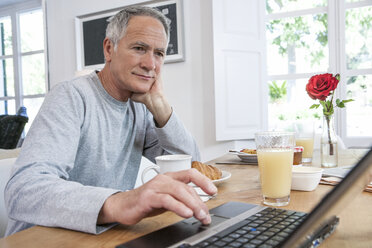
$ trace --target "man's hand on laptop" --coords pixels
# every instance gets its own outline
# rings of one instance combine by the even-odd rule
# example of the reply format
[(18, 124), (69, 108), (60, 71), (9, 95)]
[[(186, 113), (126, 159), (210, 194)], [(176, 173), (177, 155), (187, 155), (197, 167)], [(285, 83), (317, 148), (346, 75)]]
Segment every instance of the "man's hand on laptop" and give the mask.
[(200, 173), (195, 169), (191, 169), (177, 172), (172, 172), (158, 175), (154, 178), (142, 186), (130, 191), (116, 193), (107, 198), (100, 212), (97, 220), (97, 224), (117, 222), (127, 225), (135, 224), (145, 217), (153, 216), (169, 210), (184, 218), (188, 218), (193, 216), (204, 224), (210, 224), (211, 220), (208, 209), (194, 189), (188, 183), (192, 182), (209, 195), (213, 195), (217, 193), (217, 189), (210, 179)]

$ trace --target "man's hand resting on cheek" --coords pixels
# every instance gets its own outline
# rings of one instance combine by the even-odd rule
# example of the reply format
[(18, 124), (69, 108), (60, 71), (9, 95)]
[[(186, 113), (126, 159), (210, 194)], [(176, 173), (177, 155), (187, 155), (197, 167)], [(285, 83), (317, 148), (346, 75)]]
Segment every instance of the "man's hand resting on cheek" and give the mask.
[(170, 117), (172, 112), (172, 109), (165, 97), (164, 97), (161, 77), (158, 77), (154, 82), (152, 86), (148, 92), (144, 93), (133, 93), (131, 97), (132, 101), (140, 102), (146, 105), (146, 106), (153, 115), (158, 127), (162, 127), (166, 124)]

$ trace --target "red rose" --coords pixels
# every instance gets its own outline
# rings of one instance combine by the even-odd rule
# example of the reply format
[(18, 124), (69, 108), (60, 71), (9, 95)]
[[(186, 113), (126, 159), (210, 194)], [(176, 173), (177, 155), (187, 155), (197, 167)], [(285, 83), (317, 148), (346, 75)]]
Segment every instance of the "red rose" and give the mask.
[(318, 99), (322, 101), (323, 101), (329, 96), (330, 92), (335, 90), (336, 89), (339, 82), (339, 80), (331, 74), (327, 73), (323, 74), (312, 76), (306, 86), (306, 90), (308, 94), (311, 98), (315, 100)]

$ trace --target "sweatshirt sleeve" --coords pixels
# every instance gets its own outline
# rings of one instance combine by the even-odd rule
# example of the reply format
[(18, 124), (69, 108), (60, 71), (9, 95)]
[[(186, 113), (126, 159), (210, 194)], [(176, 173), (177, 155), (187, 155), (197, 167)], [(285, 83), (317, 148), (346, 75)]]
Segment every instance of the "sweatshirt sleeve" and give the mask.
[(200, 161), (200, 155), (198, 147), (194, 139), (190, 133), (186, 129), (173, 110), (170, 118), (164, 127), (160, 128), (156, 127), (152, 116), (150, 112), (148, 112), (146, 136), (144, 155), (146, 157), (153, 162), (155, 162), (155, 157), (164, 154), (187, 154), (192, 155), (192, 161)]
[(73, 168), (80, 135), (80, 128), (82, 124), (84, 115), (84, 103), (78, 91), (72, 89), (60, 83), (48, 94), (28, 133), (5, 190), (5, 202), (9, 218), (13, 221), (9, 223), (23, 222), (28, 224), (28, 226), (37, 225), (66, 228), (91, 233), (100, 233), (112, 226), (97, 226), (96, 222), (100, 210), (107, 197), (119, 191), (114, 189), (100, 187), (86, 186), (76, 182), (70, 181), (68, 172)]

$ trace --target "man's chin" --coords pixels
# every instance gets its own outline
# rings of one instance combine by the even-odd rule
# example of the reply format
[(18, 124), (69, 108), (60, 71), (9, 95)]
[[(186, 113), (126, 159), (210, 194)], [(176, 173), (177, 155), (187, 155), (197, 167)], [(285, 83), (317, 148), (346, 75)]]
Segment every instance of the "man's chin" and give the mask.
[(150, 90), (153, 85), (155, 81), (151, 80), (152, 81), (146, 81), (138, 80), (140, 81), (136, 81), (134, 85), (133, 83), (133, 91), (137, 93), (146, 93)]
[(149, 92), (150, 90), (150, 88), (146, 89), (137, 89), (134, 91), (132, 91), (132, 94), (145, 94)]
[(138, 95), (136, 96), (143, 95), (144, 95), (149, 92), (149, 88), (148, 90), (140, 90), (136, 89), (136, 90), (131, 92), (130, 98), (132, 98), (133, 95)]
[(152, 84), (151, 85), (149, 84), (142, 84), (144, 85), (140, 85), (140, 87), (135, 87), (132, 92), (138, 94), (143, 94), (147, 93), (151, 90)]

